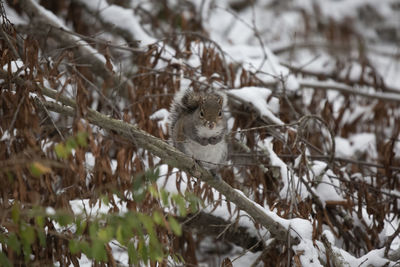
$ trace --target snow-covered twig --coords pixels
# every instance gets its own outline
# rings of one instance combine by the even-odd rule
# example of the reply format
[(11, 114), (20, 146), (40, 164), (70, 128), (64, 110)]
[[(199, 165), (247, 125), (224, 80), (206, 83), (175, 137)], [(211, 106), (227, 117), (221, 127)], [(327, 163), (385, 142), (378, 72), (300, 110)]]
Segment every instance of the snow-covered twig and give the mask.
[(329, 90), (334, 90), (355, 95), (359, 95), (373, 99), (377, 99), (385, 101), (389, 101), (400, 102), (400, 94), (396, 93), (391, 93), (367, 92), (359, 90), (347, 85), (335, 82), (324, 82), (318, 81), (302, 80), (298, 80), (301, 88), (311, 88)]

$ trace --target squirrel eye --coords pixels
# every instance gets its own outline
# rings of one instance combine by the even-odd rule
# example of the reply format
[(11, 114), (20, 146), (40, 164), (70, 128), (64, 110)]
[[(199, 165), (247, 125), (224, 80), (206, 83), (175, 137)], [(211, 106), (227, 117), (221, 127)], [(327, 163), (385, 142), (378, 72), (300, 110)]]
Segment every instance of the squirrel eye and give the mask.
[(200, 117), (202, 118), (204, 115), (203, 111), (200, 111)]
[(220, 111), (219, 111), (218, 116), (221, 117), (222, 116), (222, 112)]

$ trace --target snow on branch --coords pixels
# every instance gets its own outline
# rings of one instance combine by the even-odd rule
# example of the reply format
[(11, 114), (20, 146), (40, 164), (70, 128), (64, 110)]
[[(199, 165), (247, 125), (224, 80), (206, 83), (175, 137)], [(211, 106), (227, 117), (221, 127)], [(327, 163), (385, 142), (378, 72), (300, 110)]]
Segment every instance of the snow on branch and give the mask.
[(112, 77), (112, 73), (106, 68), (106, 59), (97, 50), (90, 46), (87, 42), (76, 36), (70, 34), (66, 31), (61, 31), (57, 29), (68, 29), (60, 19), (51, 12), (32, 0), (22, 0), (21, 3), (25, 8), (26, 12), (32, 21), (40, 28), (45, 28), (50, 26), (52, 30), (54, 29), (55, 33), (53, 32), (53, 37), (57, 39), (60, 43), (66, 46), (70, 46), (77, 47), (77, 52), (78, 56), (84, 59), (85, 63), (89, 63), (92, 67), (94, 71), (98, 73), (98, 75), (108, 78)]
[(90, 0), (74, 0), (73, 2), (77, 3), (85, 8), (86, 11), (96, 17), (103, 24), (101, 25), (105, 26), (112, 31), (111, 32), (115, 31), (119, 34), (129, 43), (135, 44), (133, 43), (139, 42), (144, 46), (158, 42), (157, 40), (146, 33), (142, 28), (139, 22), (132, 9), (127, 9), (120, 6), (114, 5), (110, 5), (104, 0), (96, 0), (98, 1)]

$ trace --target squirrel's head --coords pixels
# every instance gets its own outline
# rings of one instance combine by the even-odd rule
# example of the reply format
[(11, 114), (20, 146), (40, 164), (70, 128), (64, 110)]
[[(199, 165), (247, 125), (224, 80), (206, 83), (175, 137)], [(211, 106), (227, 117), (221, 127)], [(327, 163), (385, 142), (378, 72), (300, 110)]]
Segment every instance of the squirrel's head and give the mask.
[(200, 103), (199, 109), (198, 110), (198, 114), (199, 118), (203, 125), (205, 127), (211, 130), (215, 128), (218, 123), (222, 120), (223, 116), (223, 101), (224, 101), (223, 97), (217, 94), (209, 94), (211, 95), (202, 96)]

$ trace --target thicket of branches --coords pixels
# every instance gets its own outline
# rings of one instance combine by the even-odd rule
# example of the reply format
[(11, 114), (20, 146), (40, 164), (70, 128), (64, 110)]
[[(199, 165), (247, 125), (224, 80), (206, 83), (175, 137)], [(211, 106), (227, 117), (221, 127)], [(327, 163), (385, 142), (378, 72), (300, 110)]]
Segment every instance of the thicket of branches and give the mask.
[[(266, 9), (277, 14), (289, 9), (303, 18), (297, 41), (285, 46), (268, 47), (268, 40), (256, 25), (241, 20), (239, 14), (254, 11), (256, 1), (233, 1), (225, 6), (202, 1), (200, 5), (187, 1), (171, 2), (154, 0), (132, 5), (124, 1), (110, 1), (100, 4), (79, 0), (40, 1), (20, 0), (2, 3), (1, 13), (0, 106), (0, 264), (33, 266), (59, 264), (63, 266), (82, 263), (85, 256), (96, 265), (110, 265), (147, 263), (156, 266), (207, 264), (229, 266), (242, 256), (255, 255), (252, 266), (308, 266), (320, 264), (327, 266), (371, 265), (378, 266), (399, 264), (400, 164), (399, 146), (400, 88), (385, 83), (385, 78), (371, 61), (372, 55), (390, 58), (398, 65), (399, 55), (380, 51), (369, 46), (370, 38), (357, 31), (365, 22), (368, 3), (360, 7), (358, 24), (327, 19), (316, 5), (308, 10), (271, 0)], [(221, 181), (216, 180), (194, 160), (169, 147), (165, 121), (174, 93), (185, 87), (203, 90), (211, 87), (228, 93), (229, 109), (225, 111), (232, 130), (227, 138), (238, 148), (231, 154), (232, 160), (220, 169)], [(262, 48), (260, 66), (254, 66), (237, 56), (240, 50), (225, 51), (223, 46), (212, 39), (206, 26), (207, 16), (216, 11), (228, 13), (251, 32), (253, 45)], [(316, 61), (315, 51), (325, 56), (326, 69), (316, 70), (292, 62), (305, 53), (308, 62)], [(382, 18), (376, 35), (392, 45), (400, 40)], [(261, 107), (233, 89), (253, 90), (263, 97)], [(374, 141), (354, 148), (358, 137)], [(22, 20), (10, 23), (8, 11)], [(385, 1), (386, 5), (398, 10), (395, 1)], [(271, 113), (262, 109), (267, 103)], [(266, 64), (272, 72), (266, 73)]]

